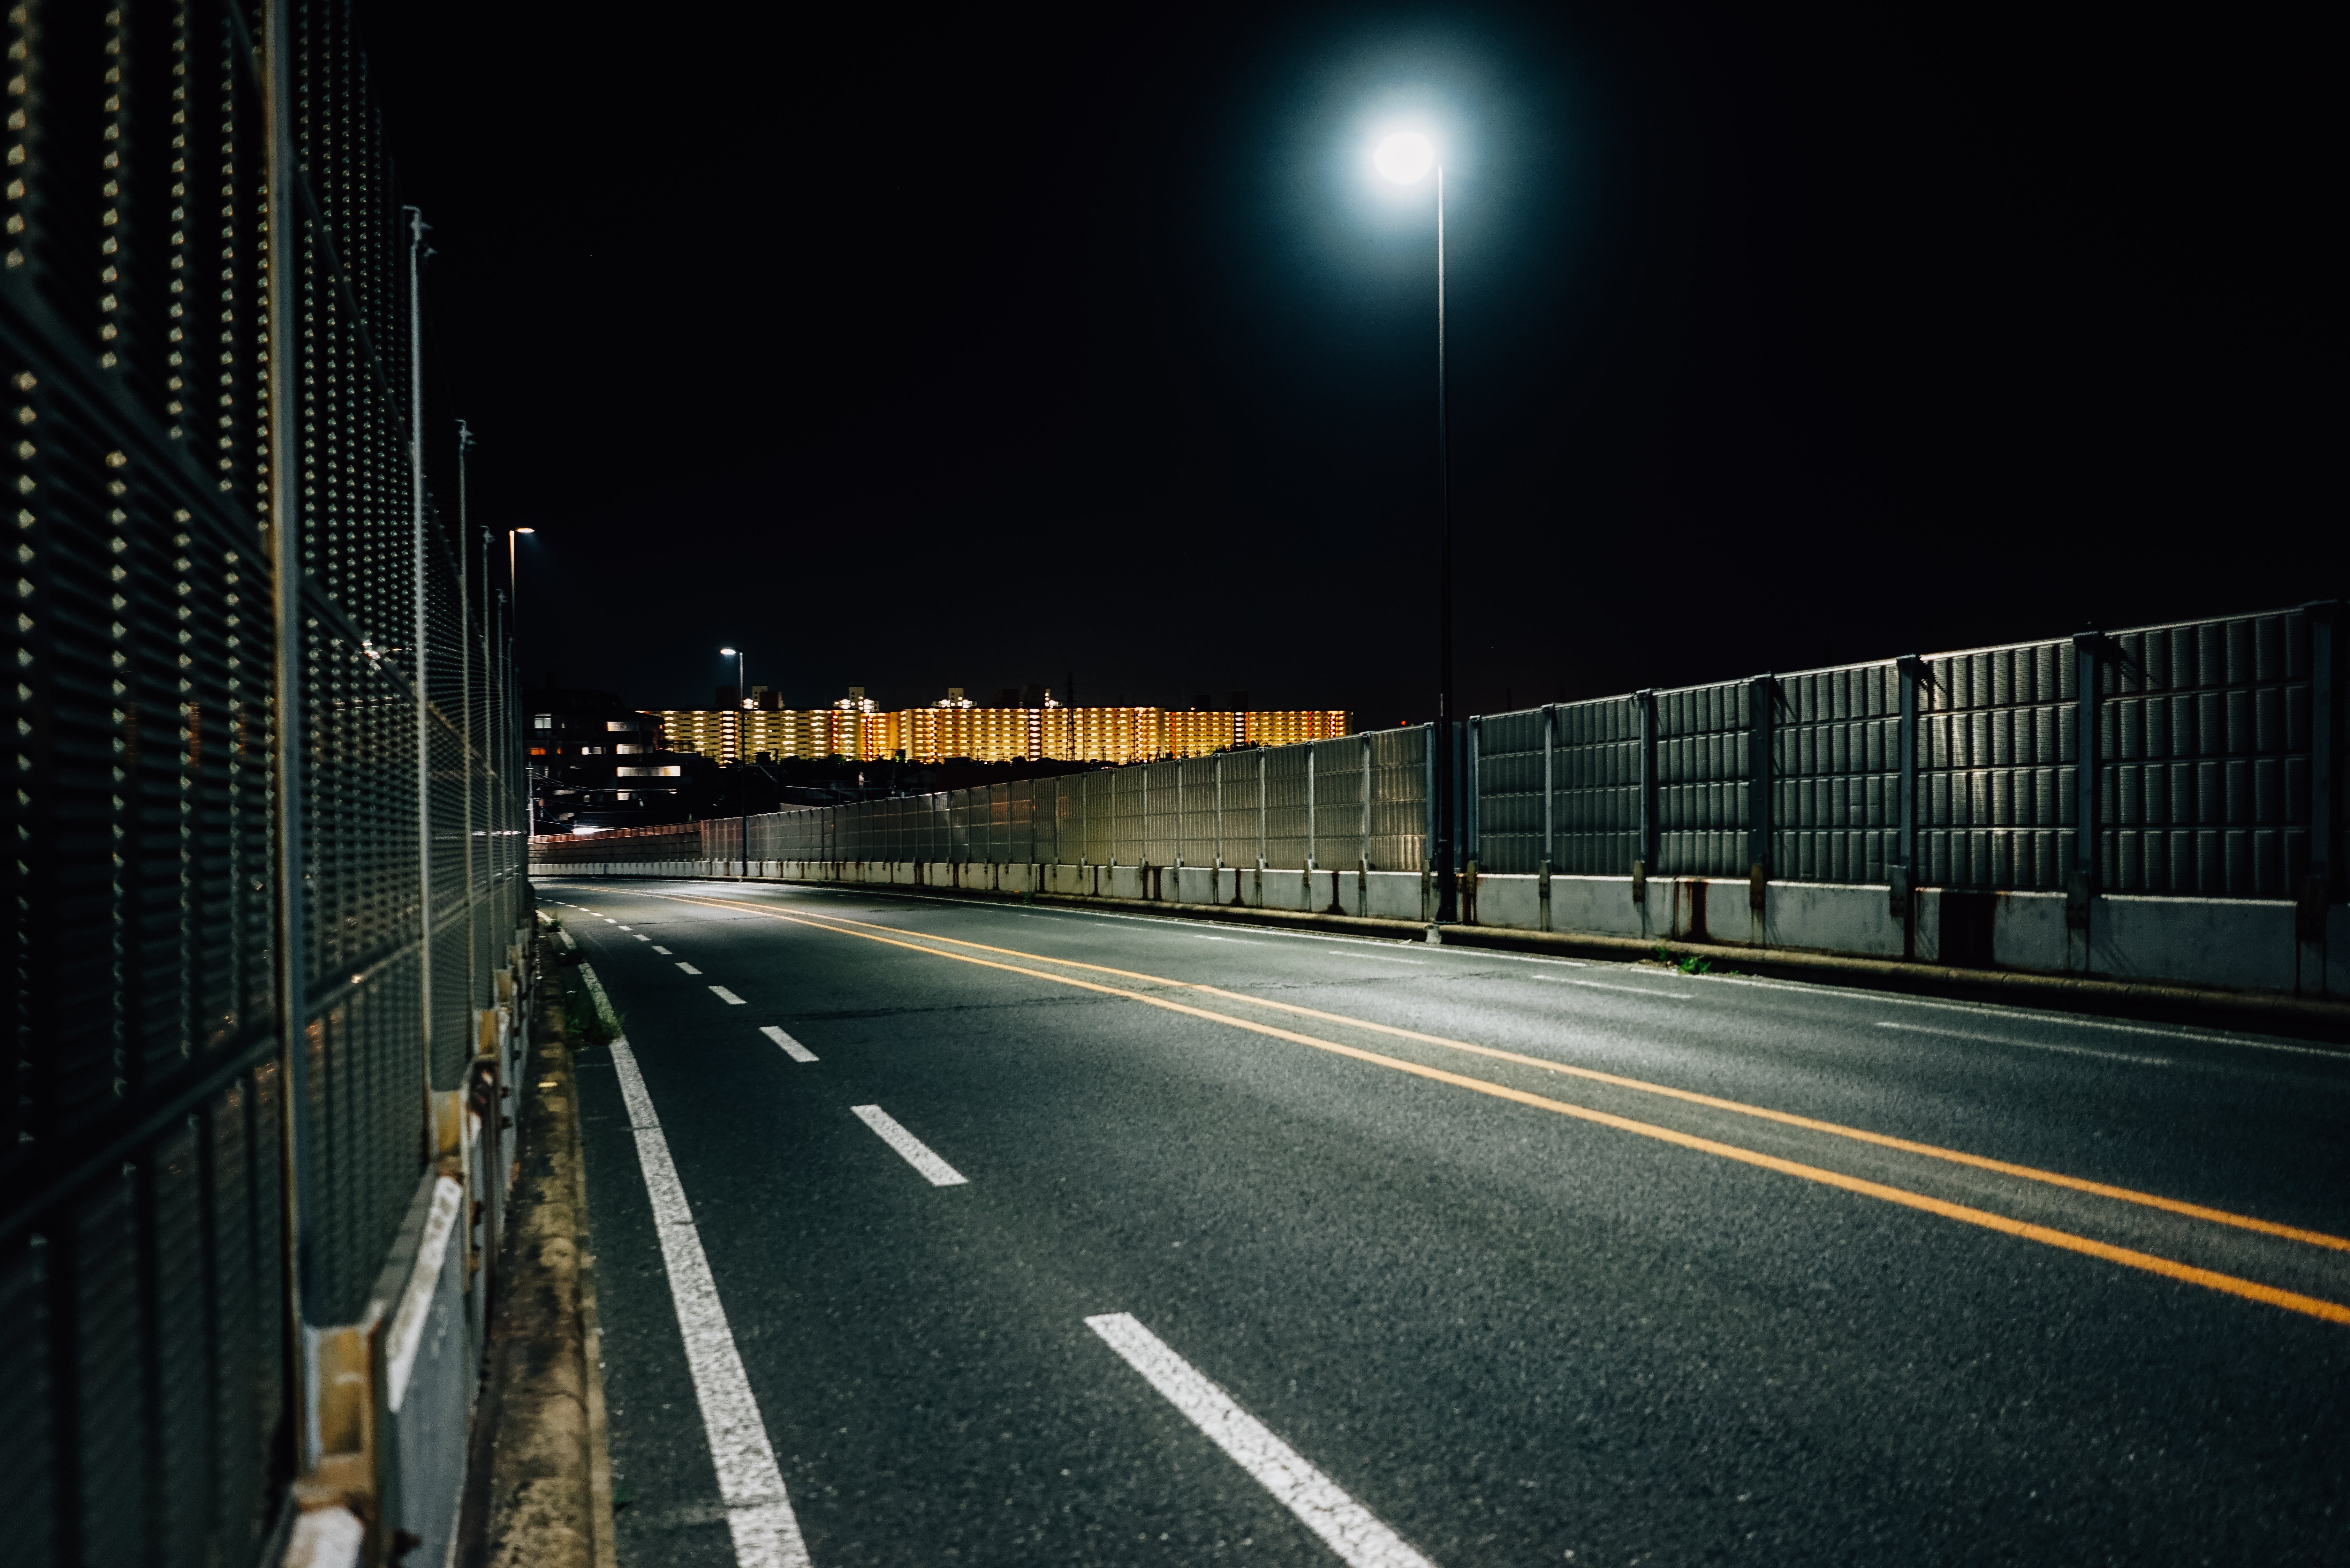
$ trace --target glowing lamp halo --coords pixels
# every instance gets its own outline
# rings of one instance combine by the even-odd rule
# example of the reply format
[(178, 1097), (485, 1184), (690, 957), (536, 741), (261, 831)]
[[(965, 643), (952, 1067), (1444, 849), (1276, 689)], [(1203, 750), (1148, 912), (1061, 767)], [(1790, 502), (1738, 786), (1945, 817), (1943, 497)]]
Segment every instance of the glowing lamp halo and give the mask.
[(1436, 160), (1435, 149), (1428, 137), (1419, 132), (1406, 130), (1391, 133), (1380, 140), (1373, 155), (1373, 165), (1381, 176), (1399, 184), (1414, 184), (1426, 176), (1434, 166)]

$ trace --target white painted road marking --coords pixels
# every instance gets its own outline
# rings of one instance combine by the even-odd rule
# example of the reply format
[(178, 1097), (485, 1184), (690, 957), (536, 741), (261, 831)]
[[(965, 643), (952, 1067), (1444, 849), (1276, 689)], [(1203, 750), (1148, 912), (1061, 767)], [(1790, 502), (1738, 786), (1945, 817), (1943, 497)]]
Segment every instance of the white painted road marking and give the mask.
[(797, 1063), (816, 1063), (819, 1058), (778, 1026), (761, 1026), (760, 1032), (769, 1038)]
[(677, 962), (676, 967), (689, 975), (699, 975), (702, 972), (698, 968), (688, 962), (681, 961)]
[(745, 1005), (745, 1001), (723, 986), (712, 985), (708, 988), (723, 1002), (733, 1005)]
[(640, 933), (635, 934), (635, 940), (650, 942), (650, 939)]
[(1351, 1568), (1434, 1568), (1433, 1564), (1239, 1406), (1226, 1392), (1195, 1369), (1128, 1314), (1110, 1314), (1086, 1318), (1085, 1323), (1228, 1455), (1320, 1538)]
[(1669, 1000), (1690, 1000), (1690, 993), (1678, 993), (1658, 992), (1646, 988), (1613, 984), (1605, 982), (1563, 977), (1536, 976), (1531, 977), (1549, 983), (1561, 983)]
[(670, 955), (672, 950), (657, 944), (651, 950), (657, 953), (666, 956)]
[[(697, 1397), (739, 1568), (813, 1568), (670, 1152), (630, 1048), (624, 1037), (614, 1038), (611, 1050), (636, 1142)], [(608, 1025), (617, 1028), (600, 986), (589, 973), (588, 982)]]
[(876, 1105), (851, 1106), (852, 1112), (935, 1186), (965, 1185), (968, 1180)]
[(2028, 1049), (2058, 1053), (2139, 1064), (2165, 1066), (2174, 1064), (2171, 1059), (2116, 1053), (2061, 1044), (2027, 1041), (1977, 1033), (1880, 1021), (1877, 1027), (1908, 1033), (1918, 1033)]

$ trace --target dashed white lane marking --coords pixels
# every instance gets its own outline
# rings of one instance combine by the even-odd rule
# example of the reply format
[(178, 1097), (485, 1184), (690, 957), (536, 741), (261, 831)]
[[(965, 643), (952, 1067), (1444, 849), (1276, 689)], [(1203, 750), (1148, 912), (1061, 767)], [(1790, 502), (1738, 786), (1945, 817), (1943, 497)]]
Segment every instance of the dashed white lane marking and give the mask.
[(851, 1106), (853, 1113), (936, 1187), (966, 1184), (967, 1179), (876, 1105)]
[(1084, 1322), (1233, 1460), (1327, 1544), (1351, 1568), (1434, 1568), (1433, 1564), (1237, 1404), (1231, 1396), (1189, 1364), (1128, 1314), (1089, 1316)]
[(628, 931), (633, 929), (629, 925), (615, 922), (619, 930)]
[(688, 962), (681, 961), (676, 963), (677, 968), (686, 974), (698, 976), (702, 973), (697, 967)]
[(1908, 1033), (1918, 1033), (2027, 1049), (2057, 1053), (2138, 1064), (2167, 1066), (2174, 1064), (2172, 1059), (2096, 1050), (2084, 1047), (2030, 1041), (1971, 1032), (1880, 1021), (1877, 1027)]
[(614, 918), (605, 917), (597, 917), (604, 919), (608, 923), (619, 924)]
[(636, 933), (634, 939), (641, 941), (650, 942), (651, 939), (640, 933)]
[(818, 1057), (778, 1026), (761, 1026), (760, 1032), (779, 1046), (795, 1061), (806, 1064), (818, 1062)]
[(1628, 986), (1564, 977), (1536, 976), (1532, 977), (1548, 983), (1560, 983), (1668, 1000), (1691, 1000), (1690, 993), (1658, 992), (1644, 987)]
[(746, 1004), (743, 999), (733, 992), (728, 988), (719, 985), (712, 985), (708, 989), (723, 1002), (733, 1005), (743, 1005)]
[(581, 970), (606, 1023), (617, 1032), (610, 1048), (637, 1147), (704, 1428), (739, 1568), (813, 1568), (671, 1154), (629, 1043), (619, 1035), (608, 1002), (590, 969)]
[(657, 953), (666, 956), (671, 954), (671, 950), (663, 946), (655, 944), (651, 950)]

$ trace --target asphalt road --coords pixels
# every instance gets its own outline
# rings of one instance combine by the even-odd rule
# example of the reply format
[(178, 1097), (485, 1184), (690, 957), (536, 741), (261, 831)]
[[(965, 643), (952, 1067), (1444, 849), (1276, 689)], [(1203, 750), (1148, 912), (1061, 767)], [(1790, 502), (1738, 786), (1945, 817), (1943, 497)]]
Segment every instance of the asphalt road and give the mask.
[(1409, 1564), (2345, 1563), (2350, 1544), (2350, 1057), (2292, 1041), (1665, 971), (1041, 908), (719, 882), (540, 880), (619, 1016), (626, 1042), (578, 1058), (622, 1563)]

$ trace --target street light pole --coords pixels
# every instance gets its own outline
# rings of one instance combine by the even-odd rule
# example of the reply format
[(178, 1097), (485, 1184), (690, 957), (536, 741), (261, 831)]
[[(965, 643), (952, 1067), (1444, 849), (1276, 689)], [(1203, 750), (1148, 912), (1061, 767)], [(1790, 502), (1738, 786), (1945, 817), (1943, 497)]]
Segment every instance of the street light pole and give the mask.
[(1439, 630), (1440, 656), (1439, 723), (1433, 739), (1440, 747), (1436, 777), (1438, 922), (1444, 923), (1457, 919), (1457, 882), (1454, 860), (1453, 799), (1456, 793), (1453, 733), (1454, 673), (1453, 533), (1449, 485), (1449, 439), (1445, 289), (1444, 170), (1440, 161), (1435, 165), (1437, 288), (1437, 409), (1440, 495)]
[(1380, 174), (1399, 184), (1410, 185), (1432, 171), (1435, 178), (1437, 399), (1436, 402), (1439, 468), (1438, 597), (1439, 683), (1436, 722), (1430, 731), (1431, 862), (1438, 890), (1437, 923), (1447, 923), (1458, 919), (1454, 801), (1458, 785), (1455, 768), (1452, 530), (1449, 478), (1444, 167), (1428, 137), (1407, 130), (1386, 138), (1372, 159)]
[(747, 880), (748, 864), (747, 821), (747, 780), (748, 753), (744, 743), (748, 728), (747, 713), (751, 711), (750, 690), (747, 683), (746, 651), (729, 648), (721, 649), (722, 654), (731, 654), (736, 659), (738, 669), (737, 742), (736, 748), (738, 809), (738, 847), (743, 865), (742, 879)]

